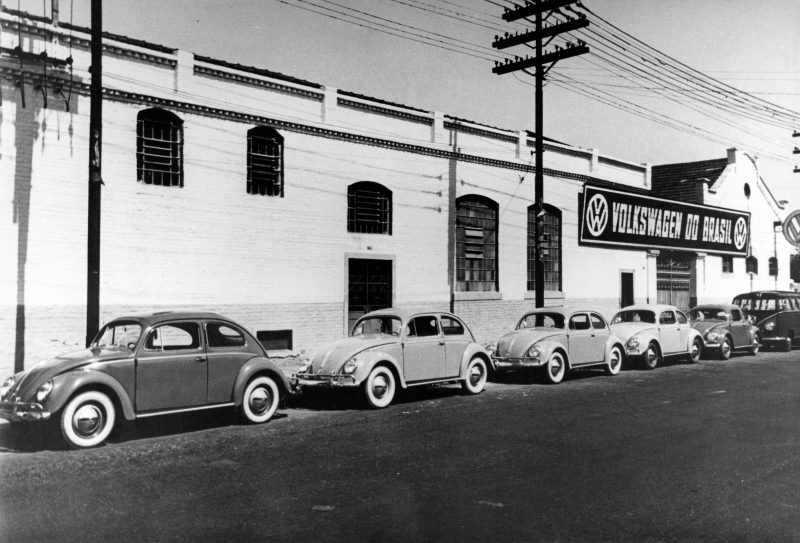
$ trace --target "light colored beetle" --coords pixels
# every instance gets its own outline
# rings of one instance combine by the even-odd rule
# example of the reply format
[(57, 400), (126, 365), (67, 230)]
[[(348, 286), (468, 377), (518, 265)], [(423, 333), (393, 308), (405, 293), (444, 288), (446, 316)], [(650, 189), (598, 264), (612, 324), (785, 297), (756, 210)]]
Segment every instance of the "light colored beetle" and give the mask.
[(449, 313), (435, 311), (427, 312), (411, 312), (398, 309), (385, 309), (366, 314), (355, 323), (350, 337), (328, 344), (317, 351), (310, 362), (296, 374), (294, 384), (299, 390), (321, 387), (340, 387), (361, 388), (368, 405), (373, 408), (385, 408), (392, 402), (398, 386), (402, 388), (423, 385), (460, 382), (466, 393), (477, 394), (484, 389), (487, 377), (492, 368), (490, 356), (480, 344), (476, 343), (468, 327), (457, 317)]
[(626, 357), (639, 359), (645, 369), (655, 369), (664, 358), (681, 356), (693, 363), (699, 360), (703, 347), (703, 339), (701, 334), (693, 328), (687, 316), (675, 306), (663, 304), (641, 304), (628, 306), (619, 311), (611, 320), (611, 329), (624, 343)]
[(620, 370), (623, 357), (623, 346), (621, 341), (612, 334), (606, 321), (598, 312), (589, 310), (568, 310), (560, 308), (540, 308), (525, 314), (518, 323), (515, 330), (502, 336), (492, 348), (492, 356), (498, 371), (505, 370), (542, 367), (549, 383), (556, 384), (561, 382), (567, 370), (604, 365), (607, 375), (616, 375)]

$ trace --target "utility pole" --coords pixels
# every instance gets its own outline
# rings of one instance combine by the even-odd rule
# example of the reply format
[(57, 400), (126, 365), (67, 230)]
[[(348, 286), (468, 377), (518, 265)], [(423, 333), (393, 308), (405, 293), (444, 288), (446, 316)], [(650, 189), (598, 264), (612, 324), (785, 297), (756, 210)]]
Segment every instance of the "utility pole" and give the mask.
[(102, 0), (91, 0), (91, 54), (90, 123), (89, 174), (88, 189), (87, 273), (86, 347), (88, 347), (99, 328), (100, 249), (101, 191), (102, 182), (101, 169), (102, 125)]
[[(800, 147), (796, 146), (795, 146), (793, 150), (793, 154), (800, 154)], [(800, 166), (795, 165), (793, 172), (796, 173), (800, 173)], [(792, 136), (795, 137), (800, 137), (800, 133), (796, 130), (794, 130)]]
[[(576, 45), (568, 41), (566, 47), (555, 46), (553, 52), (544, 53), (543, 48), (559, 34), (588, 26), (589, 22), (581, 12), (576, 19), (565, 15), (566, 21), (545, 26), (546, 20), (560, 8), (573, 4), (577, 0), (534, 0), (512, 9), (506, 8), (502, 16), (503, 20), (510, 22), (535, 16), (535, 30), (512, 34), (507, 33), (502, 37), (496, 36), (492, 46), (498, 50), (535, 41), (535, 57), (518, 57), (513, 61), (508, 60), (504, 63), (497, 63), (492, 72), (499, 75), (520, 70), (526, 71), (530, 68), (535, 68), (535, 156), (535, 203), (536, 219), (534, 223), (534, 261), (535, 307), (544, 307), (544, 269), (542, 260), (541, 246), (544, 215), (543, 182), (543, 90), (545, 75), (557, 61), (589, 52), (589, 48), (581, 41)], [(547, 43), (543, 43), (544, 38), (548, 38)]]

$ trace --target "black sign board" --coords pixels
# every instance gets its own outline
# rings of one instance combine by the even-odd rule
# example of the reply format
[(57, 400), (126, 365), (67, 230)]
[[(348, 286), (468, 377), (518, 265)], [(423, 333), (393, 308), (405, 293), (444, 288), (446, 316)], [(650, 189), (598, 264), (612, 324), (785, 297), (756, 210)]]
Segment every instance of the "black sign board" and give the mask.
[(747, 255), (750, 217), (749, 213), (702, 205), (692, 204), (591, 186), (584, 186), (580, 226), (580, 243), (634, 248), (683, 250), (722, 254)]

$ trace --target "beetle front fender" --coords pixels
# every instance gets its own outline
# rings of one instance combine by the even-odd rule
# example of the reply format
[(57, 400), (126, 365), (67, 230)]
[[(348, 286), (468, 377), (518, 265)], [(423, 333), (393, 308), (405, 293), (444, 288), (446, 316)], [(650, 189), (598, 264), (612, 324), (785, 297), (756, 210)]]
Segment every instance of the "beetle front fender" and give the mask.
[(404, 378), (403, 367), (399, 360), (394, 356), (386, 351), (376, 350), (369, 350), (361, 353), (357, 356), (362, 357), (364, 361), (355, 373), (354, 376), (358, 385), (367, 378), (374, 367), (380, 364), (388, 365), (394, 370), (401, 388), (405, 389), (407, 386)]
[(292, 388), (286, 376), (272, 361), (267, 358), (261, 357), (253, 357), (246, 362), (240, 369), (233, 386), (232, 397), (233, 402), (237, 407), (241, 405), (245, 387), (252, 377), (258, 374), (264, 374), (268, 375), (277, 381), (282, 393), (287, 394), (292, 394)]
[(106, 373), (82, 368), (82, 369), (61, 374), (53, 378), (54, 387), (44, 406), (49, 412), (54, 413), (60, 410), (75, 393), (83, 389), (106, 389), (111, 391), (115, 396), (126, 420), (135, 420), (135, 413), (132, 401), (127, 392), (121, 383)]

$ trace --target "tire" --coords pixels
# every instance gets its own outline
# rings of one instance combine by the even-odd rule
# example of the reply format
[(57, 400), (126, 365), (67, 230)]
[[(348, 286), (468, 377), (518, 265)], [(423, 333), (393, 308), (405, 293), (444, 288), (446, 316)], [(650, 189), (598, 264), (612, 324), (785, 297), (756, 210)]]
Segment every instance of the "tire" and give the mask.
[(114, 426), (116, 418), (115, 408), (109, 396), (99, 391), (92, 390), (78, 394), (69, 401), (62, 411), (60, 423), (62, 434), (68, 445), (77, 449), (96, 447), (104, 443), (110, 434)]
[(478, 394), (484, 390), (488, 375), (487, 367), (485, 361), (479, 357), (474, 357), (469, 363), (466, 370), (465, 378), (461, 383), (462, 389), (469, 394)]
[(661, 355), (658, 346), (655, 342), (650, 342), (645, 352), (642, 356), (642, 362), (644, 369), (650, 370), (654, 369), (658, 366), (661, 361)]
[(387, 407), (392, 401), (394, 397), (396, 389), (396, 384), (394, 376), (391, 370), (385, 366), (377, 366), (372, 370), (364, 383), (364, 393), (367, 403), (371, 408), (378, 409)]
[(549, 384), (557, 384), (561, 382), (566, 372), (566, 362), (563, 356), (560, 352), (553, 352), (544, 367), (545, 378)]
[(727, 360), (731, 357), (732, 347), (729, 338), (724, 337), (718, 351), (719, 357), (722, 360)]
[(700, 359), (702, 354), (703, 348), (703, 341), (699, 338), (694, 338), (690, 351), (688, 355), (688, 363), (697, 363)]
[(258, 424), (266, 422), (273, 416), (277, 409), (280, 401), (280, 391), (276, 382), (270, 377), (262, 375), (254, 378), (249, 381), (245, 389), (242, 397), (241, 414), (245, 422), (254, 424)]
[(607, 364), (604, 369), (605, 374), (611, 376), (617, 375), (620, 371), (622, 366), (623, 360), (623, 355), (621, 349), (616, 345), (612, 347), (609, 356), (609, 360)]
[(752, 356), (757, 355), (760, 349), (760, 338), (758, 335), (754, 335), (753, 342), (752, 346), (748, 349), (748, 353)]

